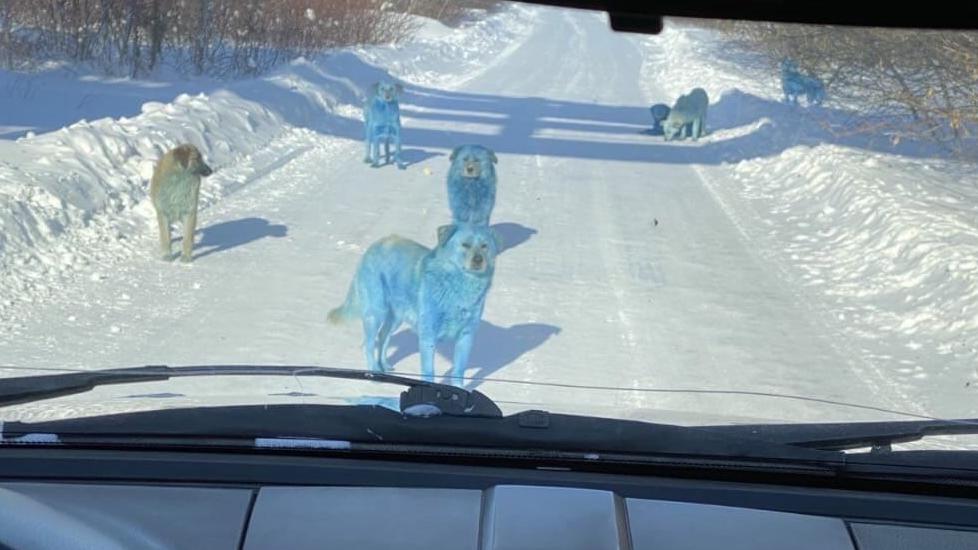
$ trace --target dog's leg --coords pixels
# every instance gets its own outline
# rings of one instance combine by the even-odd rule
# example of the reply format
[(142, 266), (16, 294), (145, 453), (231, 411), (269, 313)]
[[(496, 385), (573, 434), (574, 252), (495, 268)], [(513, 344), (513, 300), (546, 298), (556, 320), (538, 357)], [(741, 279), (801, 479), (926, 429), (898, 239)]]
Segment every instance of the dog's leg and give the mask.
[(394, 333), (402, 324), (402, 320), (391, 313), (381, 330), (380, 337), (380, 363), (383, 370), (387, 372), (394, 370), (388, 361), (388, 348), (391, 338)]
[(400, 129), (399, 127), (395, 135), (396, 144), (395, 155), (394, 157), (397, 168), (402, 170), (406, 168), (406, 164), (402, 160), (402, 142)]
[(464, 372), (467, 365), (474, 340), (474, 330), (469, 330), (460, 335), (456, 342), (453, 360), (453, 366), (451, 374), (451, 383), (456, 386), (463, 387)]
[(182, 248), (181, 261), (187, 263), (192, 261), (192, 253), (194, 242), (194, 238), (196, 222), (196, 209), (193, 209), (190, 214), (188, 214), (184, 220)]
[(190, 212), (186, 217), (184, 221), (184, 233), (182, 245), (182, 255), (181, 260), (186, 263), (192, 262), (192, 253), (194, 245), (194, 237), (196, 230), (198, 203), (199, 205), (199, 181), (193, 191), (191, 199), (192, 201)]
[(172, 253), (170, 226), (168, 222), (162, 214), (157, 210), (157, 218), (159, 231), (160, 251), (162, 259), (169, 260)]
[(377, 345), (378, 337), (382, 327), (383, 321), (378, 315), (372, 313), (363, 315), (362, 321), (364, 332), (364, 337), (363, 348), (368, 370), (375, 372), (383, 372), (383, 368), (377, 354), (378, 352)]
[(367, 134), (365, 138), (365, 152), (364, 163), (368, 163), (368, 164), (372, 162), (371, 153), (372, 146), (370, 136), (370, 132), (369, 127), (366, 132)]
[(379, 139), (375, 138), (371, 140), (371, 151), (370, 155), (371, 159), (371, 167), (379, 167), (380, 146)]
[(430, 382), (434, 382), (434, 357), (436, 349), (435, 342), (421, 341), (419, 342), (421, 361), (421, 372), (424, 380)]
[(422, 326), (418, 326), (419, 348), (421, 363), (421, 371), (422, 377), (427, 381), (434, 382), (434, 359), (436, 351), (437, 337), (437, 331), (432, 329), (427, 329)]

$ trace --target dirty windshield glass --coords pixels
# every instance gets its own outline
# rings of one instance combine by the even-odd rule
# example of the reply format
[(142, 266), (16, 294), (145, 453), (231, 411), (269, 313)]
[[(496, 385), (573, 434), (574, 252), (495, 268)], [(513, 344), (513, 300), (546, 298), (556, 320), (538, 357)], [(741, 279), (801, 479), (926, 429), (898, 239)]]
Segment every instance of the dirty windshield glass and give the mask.
[[(381, 372), (478, 389), (508, 413), (530, 409), (689, 425), (978, 417), (978, 146), (978, 34), (670, 19), (659, 36), (615, 33), (603, 13), (482, 0), (463, 1), (8, 0), (0, 9), (0, 378), (151, 365), (303, 365)], [(100, 387), (90, 392), (0, 408), (0, 420), (38, 420), (177, 407), (278, 403), (397, 404), (402, 389), (351, 379), (217, 376)]]

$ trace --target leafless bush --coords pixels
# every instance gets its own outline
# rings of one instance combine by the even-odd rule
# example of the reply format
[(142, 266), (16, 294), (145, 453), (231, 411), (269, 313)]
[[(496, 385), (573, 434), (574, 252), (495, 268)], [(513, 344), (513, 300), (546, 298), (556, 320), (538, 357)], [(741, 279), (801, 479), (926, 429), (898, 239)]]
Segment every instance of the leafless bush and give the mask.
[(973, 158), (978, 158), (973, 134), (978, 125), (978, 34), (970, 32), (921, 31), (752, 23), (738, 23), (723, 27), (723, 31), (767, 57), (773, 71), (782, 58), (791, 57), (805, 70), (822, 78), (835, 105), (853, 110), (856, 114), (846, 131), (885, 134), (895, 142), (907, 139), (925, 140), (937, 143), (951, 151)]
[(391, 4), (396, 9), (402, 12), (426, 17), (437, 20), (447, 25), (454, 26), (465, 20), (473, 10), (479, 10), (490, 11), (498, 8), (503, 2), (495, 0), (396, 0)]
[(404, 13), (393, 10), (382, 0), (0, 0), (0, 62), (9, 67), (15, 66), (19, 50), (27, 49), (27, 57), (35, 59), (61, 59), (98, 66), (107, 72), (135, 76), (148, 74), (164, 63), (184, 72), (229, 77), (263, 72), (283, 60), (299, 55), (307, 55), (329, 48), (354, 44), (392, 43), (404, 39), (414, 30), (411, 21)]

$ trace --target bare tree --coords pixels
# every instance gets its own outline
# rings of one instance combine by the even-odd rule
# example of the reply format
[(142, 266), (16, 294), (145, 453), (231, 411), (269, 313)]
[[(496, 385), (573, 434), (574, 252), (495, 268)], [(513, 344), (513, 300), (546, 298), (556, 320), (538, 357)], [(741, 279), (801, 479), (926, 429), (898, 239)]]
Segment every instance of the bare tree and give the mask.
[(29, 46), (29, 57), (35, 59), (61, 59), (98, 66), (106, 72), (137, 77), (150, 73), (164, 63), (181, 71), (225, 77), (258, 74), (289, 58), (353, 44), (394, 43), (412, 34), (414, 22), (390, 0), (0, 0), (0, 61), (12, 67), (18, 44)]
[(846, 127), (834, 129), (840, 132), (871, 132), (888, 136), (894, 142), (909, 139), (930, 141), (958, 154), (978, 159), (973, 138), (974, 128), (978, 127), (978, 35), (969, 32), (935, 31), (928, 32), (870, 28), (854, 28), (751, 23), (737, 23), (724, 26), (723, 31), (739, 40), (747, 47), (766, 56), (773, 71), (784, 57), (792, 58), (805, 70), (822, 78), (835, 105), (852, 111), (853, 115)]

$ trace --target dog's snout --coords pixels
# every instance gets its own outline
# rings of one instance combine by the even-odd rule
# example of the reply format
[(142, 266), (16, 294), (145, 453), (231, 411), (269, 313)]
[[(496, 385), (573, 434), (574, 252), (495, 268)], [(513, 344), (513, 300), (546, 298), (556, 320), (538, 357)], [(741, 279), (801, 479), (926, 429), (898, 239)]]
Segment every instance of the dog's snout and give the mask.
[(212, 175), (213, 171), (208, 165), (202, 165), (200, 171), (200, 175), (204, 176), (208, 176)]
[(476, 254), (472, 257), (471, 261), (473, 268), (479, 269), (483, 267), (485, 263), (485, 257), (480, 254)]

